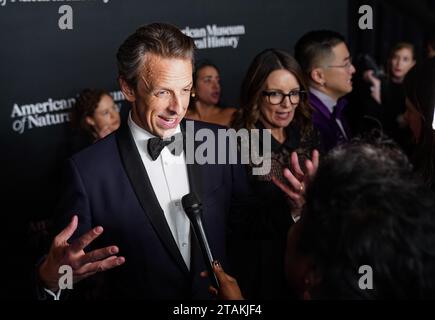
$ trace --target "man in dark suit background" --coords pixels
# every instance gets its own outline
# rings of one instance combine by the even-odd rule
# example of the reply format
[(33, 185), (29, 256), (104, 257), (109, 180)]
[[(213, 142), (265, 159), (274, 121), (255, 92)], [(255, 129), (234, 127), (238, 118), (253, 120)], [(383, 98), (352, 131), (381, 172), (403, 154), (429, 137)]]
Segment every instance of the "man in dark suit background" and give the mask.
[[(140, 28), (121, 45), (117, 54), (120, 86), (126, 98), (133, 106), (127, 122), (115, 133), (75, 155), (67, 163), (65, 190), (59, 206), (60, 224), (64, 227), (69, 224), (55, 239), (48, 255), (38, 269), (38, 275), (42, 286), (48, 289), (51, 294), (59, 289), (58, 282), (60, 275), (57, 271), (61, 265), (69, 265), (73, 268), (75, 282), (90, 277), (81, 286), (92, 280), (91, 290), (81, 297), (131, 298), (172, 299), (209, 298), (207, 290), (209, 281), (198, 276), (205, 268), (199, 248), (181, 204), (181, 197), (190, 192), (196, 192), (203, 205), (203, 220), (213, 254), (225, 264), (226, 219), (230, 212), (248, 192), (244, 171), (240, 165), (186, 164), (186, 150), (174, 148), (175, 154), (165, 147), (164, 138), (179, 137), (185, 132), (183, 118), (187, 110), (192, 84), (192, 74), (194, 51), (194, 41), (172, 25), (155, 23)], [(195, 130), (206, 128), (216, 133), (218, 128), (195, 122)], [(83, 251), (88, 246), (93, 249), (100, 248), (87, 252)]]
[(316, 30), (304, 34), (298, 41), (295, 46), (295, 56), (298, 61), (305, 72), (310, 86), (309, 100), (314, 110), (313, 115), (313, 126), (319, 130), (323, 151), (328, 151), (337, 145), (348, 141), (351, 137), (351, 131), (348, 125), (344, 110), (347, 106), (347, 101), (343, 97), (352, 91), (352, 78), (355, 71), (349, 51), (342, 35), (333, 31), (327, 30)]

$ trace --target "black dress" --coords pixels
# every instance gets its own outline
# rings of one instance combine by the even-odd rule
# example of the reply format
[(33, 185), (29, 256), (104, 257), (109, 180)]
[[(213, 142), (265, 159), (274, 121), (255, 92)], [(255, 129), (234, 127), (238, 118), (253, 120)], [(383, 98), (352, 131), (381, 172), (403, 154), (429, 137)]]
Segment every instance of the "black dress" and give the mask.
[[(237, 235), (228, 243), (232, 245), (229, 249), (234, 265), (234, 272), (245, 298), (254, 299), (288, 299), (293, 297), (292, 293), (288, 287), (285, 276), (284, 261), (288, 229), (294, 224), (291, 214), (291, 203), (288, 198), (271, 180), (273, 175), (284, 182), (283, 169), (290, 166), (290, 155), (294, 150), (298, 153), (302, 170), (306, 158), (311, 158), (312, 150), (319, 148), (319, 136), (315, 131), (302, 135), (298, 127), (294, 124), (290, 124), (286, 129), (287, 137), (286, 141), (281, 144), (271, 136), (271, 169), (269, 173), (262, 175), (252, 175), (252, 165), (246, 166), (256, 201), (256, 209), (240, 221), (234, 231)], [(264, 126), (259, 122), (255, 125), (259, 130), (264, 130)]]

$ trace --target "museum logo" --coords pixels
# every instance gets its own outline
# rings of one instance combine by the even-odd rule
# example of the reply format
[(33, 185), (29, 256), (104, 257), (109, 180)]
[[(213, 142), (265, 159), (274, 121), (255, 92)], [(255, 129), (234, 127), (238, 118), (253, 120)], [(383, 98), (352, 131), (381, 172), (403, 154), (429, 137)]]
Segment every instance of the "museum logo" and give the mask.
[(193, 38), (196, 46), (198, 49), (219, 48), (228, 47), (236, 49), (239, 46), (241, 35), (245, 35), (246, 30), (244, 25), (238, 25), (218, 26), (215, 24), (207, 25), (203, 27), (195, 28), (188, 26), (181, 30), (183, 33)]

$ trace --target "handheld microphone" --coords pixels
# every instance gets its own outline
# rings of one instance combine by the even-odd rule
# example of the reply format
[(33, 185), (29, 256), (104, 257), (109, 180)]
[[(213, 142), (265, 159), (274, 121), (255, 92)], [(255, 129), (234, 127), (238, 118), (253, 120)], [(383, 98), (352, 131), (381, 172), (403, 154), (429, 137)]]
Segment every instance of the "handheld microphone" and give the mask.
[(202, 205), (199, 201), (197, 197), (194, 193), (190, 193), (182, 197), (182, 206), (190, 221), (194, 231), (194, 233), (199, 243), (201, 251), (209, 276), (211, 283), (216, 289), (220, 289), (219, 283), (216, 276), (213, 271), (212, 264), (214, 260), (213, 256), (211, 252), (202, 222), (201, 218), (202, 212)]
[(380, 79), (385, 76), (384, 72), (383, 71), (378, 65), (374, 59), (368, 54), (361, 54), (358, 56), (359, 66), (362, 70), (372, 70), (373, 74), (376, 78)]

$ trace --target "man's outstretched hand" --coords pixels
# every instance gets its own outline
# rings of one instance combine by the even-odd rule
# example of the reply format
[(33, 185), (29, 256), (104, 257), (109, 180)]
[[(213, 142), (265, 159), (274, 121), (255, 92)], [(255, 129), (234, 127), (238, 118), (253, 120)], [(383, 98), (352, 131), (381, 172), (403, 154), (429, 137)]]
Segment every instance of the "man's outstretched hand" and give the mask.
[(100, 226), (95, 227), (70, 244), (68, 241), (75, 231), (78, 224), (78, 217), (75, 215), (68, 226), (55, 237), (52, 243), (48, 254), (46, 258), (39, 268), (38, 272), (39, 278), (45, 288), (53, 290), (59, 290), (58, 282), (60, 277), (59, 270), (60, 266), (65, 265), (71, 266), (73, 273), (73, 282), (75, 283), (96, 273), (108, 270), (123, 264), (126, 258), (116, 256), (119, 250), (117, 246), (109, 246), (101, 249), (97, 249), (87, 253), (84, 250), (92, 241), (102, 234), (103, 228)]

